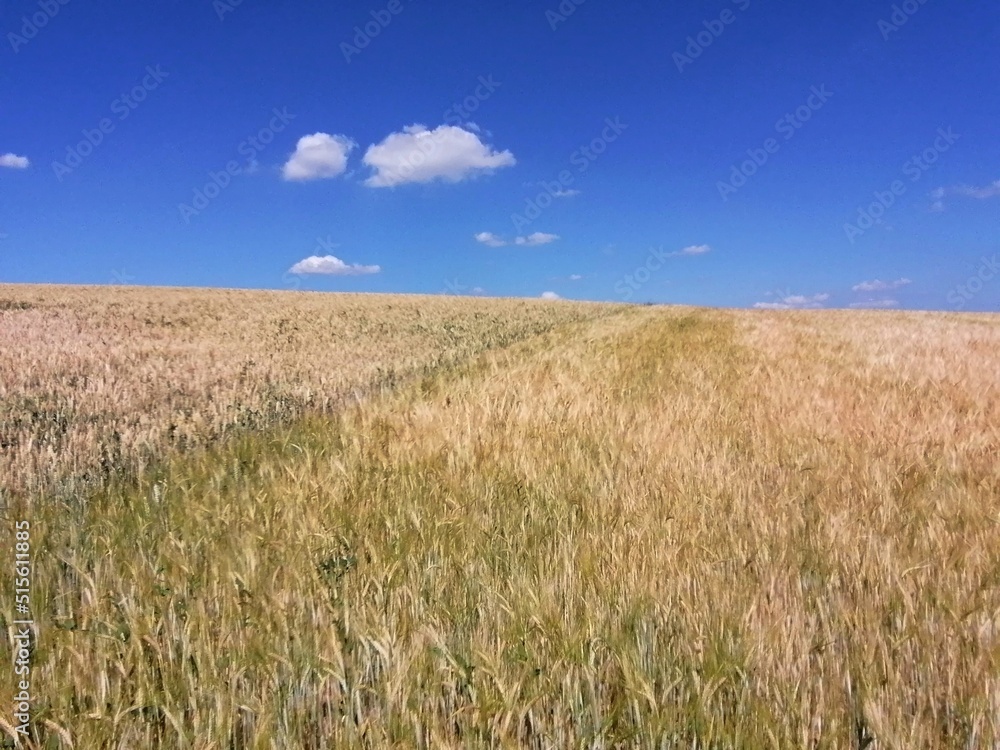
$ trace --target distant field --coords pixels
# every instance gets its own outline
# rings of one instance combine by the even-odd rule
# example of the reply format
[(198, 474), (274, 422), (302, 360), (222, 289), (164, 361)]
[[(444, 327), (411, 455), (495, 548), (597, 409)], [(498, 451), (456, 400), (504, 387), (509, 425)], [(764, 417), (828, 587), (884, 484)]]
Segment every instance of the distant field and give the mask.
[(0, 487), (17, 492), (79, 488), (81, 481), (132, 472), (172, 448), (200, 445), (241, 428), (268, 428), (295, 417), (340, 406), (362, 394), (482, 351), (542, 332), (557, 324), (609, 314), (615, 307), (582, 303), (558, 305), (536, 300), (485, 300), (461, 297), (392, 297), (252, 291), (0, 285), (0, 478)]
[[(256, 293), (1, 289), (0, 355), (6, 435), (19, 414), (9, 399), (48, 399), (69, 417), (45, 464), (20, 448), (3, 458), (18, 491), (48, 486), (48, 466), (62, 481), (62, 493), (31, 505), (37, 646), (33, 656), (38, 746), (83, 748), (634, 747), (979, 748), (1000, 744), (1000, 317), (910, 313), (723, 311), (442, 298), (307, 296)], [(107, 455), (108, 425), (144, 416), (121, 460), (142, 473), (98, 472), (85, 495), (66, 495), (67, 480)], [(0, 730), (11, 734), (10, 689), (0, 682)], [(95, 389), (74, 401), (65, 380), (76, 374)], [(164, 431), (184, 408), (185, 442)], [(12, 570), (0, 565), (0, 590), (12, 590)], [(34, 423), (12, 432), (22, 441), (43, 429)], [(237, 405), (258, 415), (241, 423)], [(361, 404), (344, 397), (365, 389)]]

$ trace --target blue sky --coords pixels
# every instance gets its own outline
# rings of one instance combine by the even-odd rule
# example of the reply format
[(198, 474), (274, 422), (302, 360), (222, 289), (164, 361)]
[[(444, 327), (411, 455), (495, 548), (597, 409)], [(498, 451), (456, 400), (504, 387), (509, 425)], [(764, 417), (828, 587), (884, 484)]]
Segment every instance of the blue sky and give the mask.
[(994, 3), (718, 0), (682, 4), (633, 0), (304, 2), (199, 0), (96, 4), (75, 0), (9, 0), (0, 10), (0, 102), (0, 282), (97, 283), (521, 296), (745, 307), (883, 307), (996, 311), (1000, 306), (998, 209), (1000, 205), (1000, 54), (1000, 8)]

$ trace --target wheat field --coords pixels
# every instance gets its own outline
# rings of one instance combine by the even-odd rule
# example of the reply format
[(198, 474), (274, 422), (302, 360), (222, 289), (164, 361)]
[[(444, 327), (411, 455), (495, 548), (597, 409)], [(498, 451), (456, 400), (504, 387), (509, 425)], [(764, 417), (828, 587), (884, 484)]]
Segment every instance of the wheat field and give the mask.
[[(34, 634), (32, 679), (37, 698), (29, 748), (986, 748), (1000, 746), (1000, 318), (988, 315), (839, 311), (764, 312), (439, 298), (0, 287), (0, 328), (7, 539), (19, 513), (32, 520)], [(63, 410), (62, 438), (53, 438), (47, 420), (19, 423), (24, 398)], [(10, 687), (0, 683), (0, 731), (14, 737)], [(121, 425), (133, 429), (104, 473), (95, 470)], [(185, 441), (165, 428), (184, 414)], [(0, 589), (12, 590), (12, 571), (3, 566)], [(84, 375), (93, 393), (66, 383)], [(129, 332), (97, 348), (111, 330)]]
[(552, 325), (597, 316), (614, 307), (588, 304), (554, 306), (540, 301), (433, 297), (394, 297), (224, 290), (154, 289), (115, 287), (0, 286), (0, 471), (9, 492), (81, 491), (88, 481), (137, 472), (168, 450), (203, 445), (235, 431), (273, 426), (307, 413), (325, 412), (423, 371), (433, 371), (482, 350), (542, 332)]

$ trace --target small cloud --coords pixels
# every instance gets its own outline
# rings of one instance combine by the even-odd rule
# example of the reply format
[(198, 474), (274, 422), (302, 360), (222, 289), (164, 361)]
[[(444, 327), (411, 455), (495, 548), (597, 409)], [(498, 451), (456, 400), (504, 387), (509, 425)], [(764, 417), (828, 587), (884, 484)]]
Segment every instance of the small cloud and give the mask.
[(522, 246), (535, 246), (547, 244), (559, 239), (558, 235), (540, 232), (536, 232), (526, 237), (515, 237), (515, 244)]
[(578, 274), (572, 274), (567, 278), (572, 281), (577, 281), (583, 279), (582, 275)]
[(754, 308), (758, 309), (771, 310), (812, 309), (816, 309), (824, 307), (822, 303), (829, 299), (830, 294), (822, 293), (810, 296), (796, 295), (778, 296), (777, 301), (773, 302), (761, 302), (755, 303)]
[(478, 295), (485, 294), (485, 289), (481, 287), (477, 286), (472, 288), (471, 292)]
[(30, 161), (27, 157), (17, 155), (13, 153), (7, 153), (0, 156), (0, 167), (16, 169), (27, 169), (30, 165)]
[(513, 243), (509, 243), (501, 237), (493, 233), (484, 231), (473, 236), (475, 240), (490, 247), (502, 247), (510, 244), (514, 244), (518, 246), (537, 246), (547, 244), (558, 240), (559, 236), (555, 234), (536, 232), (526, 236), (519, 236), (514, 239)]
[(878, 309), (893, 308), (898, 306), (899, 302), (894, 299), (879, 299), (875, 300), (870, 300), (863, 302), (859, 302), (850, 304), (850, 308), (863, 308)]
[(945, 209), (944, 199), (946, 192), (944, 188), (937, 188), (932, 191), (930, 195), (933, 201), (931, 205), (931, 211), (936, 212), (943, 212)]
[(283, 178), (288, 181), (305, 181), (331, 178), (341, 175), (346, 171), (348, 155), (358, 144), (346, 136), (323, 133), (316, 133), (311, 135), (303, 136), (297, 143), (296, 149), (283, 168)]
[(679, 251), (669, 254), (672, 256), (693, 256), (705, 254), (711, 251), (711, 247), (708, 245), (694, 245), (686, 247)]
[(965, 185), (957, 185), (937, 188), (929, 193), (932, 200), (931, 210), (937, 212), (945, 211), (945, 197), (951, 195), (979, 200), (986, 200), (1000, 196), (1000, 179), (990, 184), (980, 187)]
[(952, 191), (959, 195), (979, 200), (984, 200), (996, 197), (1000, 197), (1000, 179), (984, 187), (976, 187), (963, 185), (957, 187)]
[(370, 187), (388, 187), (408, 183), (426, 183), (438, 179), (450, 182), (458, 182), (478, 174), (513, 165), (517, 162), (510, 150), (498, 152), (481, 141), (478, 135), (468, 129), (452, 125), (442, 125), (431, 131), (421, 124), (414, 124), (387, 136), (381, 143), (372, 145), (366, 151), (363, 162), (375, 171), (364, 183)]
[(309, 274), (346, 276), (353, 275), (363, 275), (379, 273), (382, 269), (377, 265), (370, 265), (348, 264), (333, 255), (320, 256), (313, 255), (295, 263), (287, 273), (304, 275)]
[(867, 292), (893, 290), (911, 284), (911, 280), (907, 278), (901, 278), (894, 281), (887, 282), (876, 279), (872, 281), (864, 281), (852, 287), (852, 291), (859, 292)]
[(475, 240), (490, 247), (501, 247), (507, 244), (503, 239), (493, 233), (484, 231), (474, 235)]
[(548, 300), (558, 300), (562, 299), (558, 294), (552, 291), (545, 291), (540, 295), (541, 299)]
[(541, 188), (549, 195), (554, 198), (570, 198), (582, 194), (579, 189), (566, 187), (560, 182), (556, 182), (554, 190), (552, 183), (548, 183), (543, 181), (527, 181), (522, 183), (522, 186), (528, 188)]

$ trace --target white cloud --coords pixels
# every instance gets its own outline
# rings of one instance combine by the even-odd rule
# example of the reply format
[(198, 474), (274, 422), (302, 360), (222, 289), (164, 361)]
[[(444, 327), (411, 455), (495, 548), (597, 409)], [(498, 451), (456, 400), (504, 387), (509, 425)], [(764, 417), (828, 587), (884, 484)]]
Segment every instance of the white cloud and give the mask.
[(535, 246), (547, 244), (559, 239), (558, 235), (540, 232), (536, 232), (526, 237), (515, 237), (515, 244), (523, 246)]
[(790, 295), (782, 297), (778, 297), (778, 301), (774, 302), (759, 302), (754, 305), (755, 309), (776, 310), (807, 309), (815, 309), (823, 307), (822, 303), (829, 299), (830, 294), (822, 293), (810, 296), (798, 295)]
[(957, 185), (937, 188), (930, 193), (933, 201), (931, 208), (935, 211), (945, 211), (945, 196), (952, 195), (980, 200), (986, 200), (1000, 196), (1000, 179), (992, 183), (982, 187), (966, 185)]
[(893, 290), (907, 285), (913, 282), (907, 278), (901, 278), (890, 282), (885, 282), (878, 279), (871, 281), (864, 281), (852, 287), (852, 290), (856, 292), (867, 292)]
[(662, 248), (658, 250), (654, 248), (653, 252), (657, 258), (661, 259), (663, 258), (689, 256), (696, 256), (705, 254), (711, 252), (711, 247), (706, 244), (702, 245), (696, 245), (688, 246), (678, 251), (667, 253), (661, 253)]
[(566, 198), (575, 196), (580, 194), (581, 190), (569, 188), (571, 189), (559, 189), (551, 194), (555, 197), (562, 198)]
[(24, 156), (19, 156), (13, 153), (7, 153), (0, 156), (0, 167), (19, 169), (25, 169), (30, 166), (30, 162), (28, 158)]
[(296, 149), (283, 168), (283, 179), (290, 181), (304, 181), (336, 177), (346, 171), (348, 154), (358, 145), (345, 135), (332, 135), (325, 133), (316, 133), (311, 135), (303, 136), (297, 143)]
[(501, 247), (507, 244), (502, 238), (490, 232), (481, 232), (473, 236), (475, 240), (490, 247)]
[(689, 256), (705, 254), (711, 251), (711, 247), (708, 245), (694, 245), (686, 247), (681, 250), (671, 254), (674, 256)]
[(450, 182), (458, 182), (475, 175), (515, 164), (516, 160), (510, 151), (497, 152), (482, 142), (477, 134), (467, 129), (452, 125), (442, 125), (431, 131), (419, 124), (414, 124), (388, 136), (380, 143), (369, 146), (362, 161), (375, 171), (364, 183), (371, 187), (388, 187), (408, 183), (426, 183), (438, 179)]
[(944, 198), (946, 194), (946, 190), (943, 188), (937, 188), (930, 193), (932, 200), (931, 211), (938, 212), (943, 212), (945, 208)]
[[(537, 246), (551, 243), (559, 239), (559, 235), (540, 232), (536, 232), (526, 236), (519, 236), (514, 239), (513, 244), (520, 246)], [(475, 240), (490, 247), (503, 247), (512, 243), (509, 243), (501, 237), (493, 233), (484, 231), (473, 236)]]
[(577, 281), (583, 279), (582, 275), (578, 274), (573, 274), (569, 276), (569, 280), (573, 281)]
[(477, 286), (472, 288), (471, 292), (474, 294), (480, 295), (485, 294), (485, 289), (481, 287)]
[(956, 187), (953, 192), (959, 195), (976, 199), (983, 200), (995, 197), (1000, 197), (1000, 179), (991, 184), (980, 188), (964, 185)]
[(288, 272), (294, 274), (349, 275), (362, 275), (379, 273), (382, 269), (377, 265), (370, 265), (348, 264), (333, 255), (319, 256), (313, 255), (298, 262), (291, 267)]
[(898, 306), (899, 302), (894, 299), (879, 299), (862, 302), (853, 303), (849, 306), (852, 308), (893, 308)]
[(558, 294), (552, 291), (546, 291), (541, 294), (541, 298), (547, 300), (559, 300), (562, 298)]

